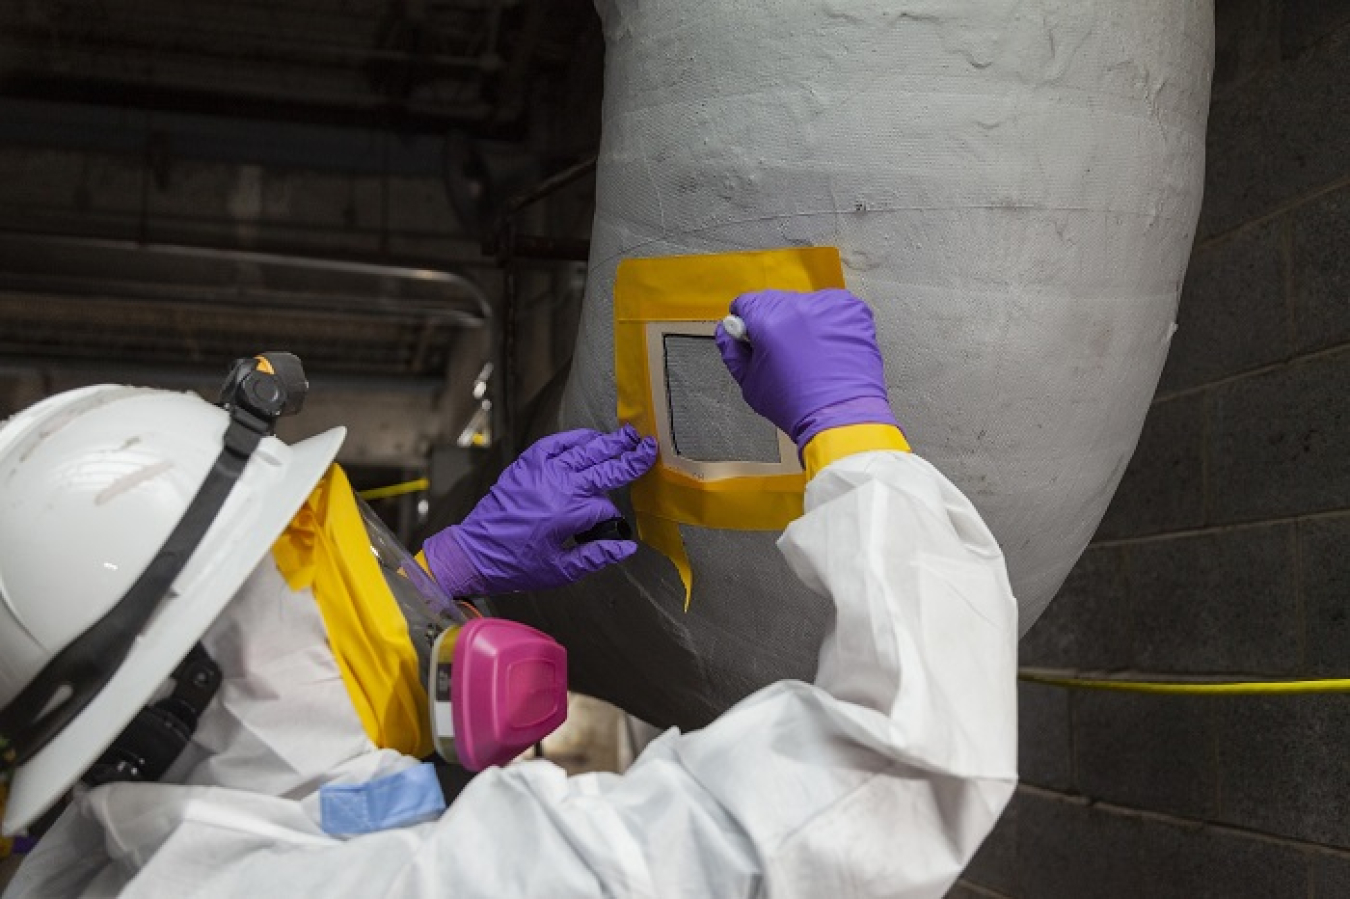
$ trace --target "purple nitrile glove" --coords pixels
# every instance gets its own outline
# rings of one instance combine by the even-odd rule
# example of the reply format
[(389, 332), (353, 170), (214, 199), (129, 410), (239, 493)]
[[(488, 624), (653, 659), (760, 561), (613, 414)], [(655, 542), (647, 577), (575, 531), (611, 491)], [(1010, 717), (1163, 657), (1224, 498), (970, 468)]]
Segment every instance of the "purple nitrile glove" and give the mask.
[(571, 537), (620, 514), (605, 493), (628, 484), (653, 466), (658, 448), (653, 438), (641, 438), (630, 425), (610, 435), (591, 430), (573, 430), (539, 440), (505, 470), (495, 485), (461, 524), (449, 527), (426, 540), (423, 547), (430, 571), (445, 591), (456, 597), (559, 587), (634, 554), (637, 544), (631, 540), (602, 540), (571, 547), (564, 546)]
[(871, 308), (847, 290), (832, 289), (809, 293), (768, 290), (741, 295), (731, 305), (730, 312), (744, 320), (749, 342), (736, 340), (719, 324), (714, 335), (726, 366), (740, 386), (746, 403), (789, 436), (801, 451), (821, 431), (841, 426), (871, 423), (899, 426), (887, 399), (882, 356), (878, 347)]

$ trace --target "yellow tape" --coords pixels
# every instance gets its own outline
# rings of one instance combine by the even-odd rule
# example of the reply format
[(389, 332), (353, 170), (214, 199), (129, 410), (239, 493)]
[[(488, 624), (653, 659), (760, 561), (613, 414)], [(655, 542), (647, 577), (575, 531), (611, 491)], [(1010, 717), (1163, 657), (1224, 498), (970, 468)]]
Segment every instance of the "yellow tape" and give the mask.
[[(656, 436), (652, 373), (648, 368), (647, 324), (658, 322), (720, 321), (737, 295), (768, 288), (806, 292), (845, 286), (841, 263), (836, 248), (823, 247), (691, 256), (623, 260), (618, 266), (614, 291), (615, 339), (615, 366), (618, 420), (632, 424), (641, 434)], [(684, 585), (686, 610), (692, 592), (692, 570), (679, 533), (678, 524), (733, 530), (780, 530), (801, 514), (806, 475), (798, 474), (700, 480), (657, 461), (652, 470), (633, 485), (631, 495), (641, 539), (673, 561)], [(664, 371), (656, 381), (664, 389)]]
[(835, 428), (820, 432), (808, 443), (803, 452), (803, 459), (808, 481), (830, 463), (857, 453), (880, 450), (895, 450), (910, 452), (911, 448), (900, 429), (892, 425), (872, 424), (861, 424)]
[(292, 590), (312, 589), (326, 628), (330, 644), (349, 695), (367, 733), (374, 745), (421, 757), (431, 752), (427, 699), (406, 622), (370, 548), (370, 542), (345, 473), (334, 464), (274, 546), (272, 554)]
[(685, 550), (677, 522), (648, 513), (639, 512), (636, 516), (637, 533), (640, 540), (663, 554), (675, 567), (685, 589), (684, 610), (688, 610), (692, 586), (692, 566)]

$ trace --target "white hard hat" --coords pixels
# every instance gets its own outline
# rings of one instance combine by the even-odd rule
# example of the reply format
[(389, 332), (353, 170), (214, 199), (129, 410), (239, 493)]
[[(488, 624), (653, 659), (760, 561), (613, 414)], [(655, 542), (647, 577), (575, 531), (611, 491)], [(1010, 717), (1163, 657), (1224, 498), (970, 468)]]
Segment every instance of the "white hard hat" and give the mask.
[[(105, 385), (68, 392), (45, 400), (0, 425), (0, 710), (5, 709), (60, 653), (113, 611), (160, 553), (220, 460), (231, 414), (192, 394)], [(24, 829), (60, 798), (113, 741), (192, 648), (260, 562), (332, 462), (346, 432), (340, 427), (289, 447), (274, 437), (262, 437), (205, 533), (120, 664), (80, 711), (15, 769), (2, 823), (5, 834)]]

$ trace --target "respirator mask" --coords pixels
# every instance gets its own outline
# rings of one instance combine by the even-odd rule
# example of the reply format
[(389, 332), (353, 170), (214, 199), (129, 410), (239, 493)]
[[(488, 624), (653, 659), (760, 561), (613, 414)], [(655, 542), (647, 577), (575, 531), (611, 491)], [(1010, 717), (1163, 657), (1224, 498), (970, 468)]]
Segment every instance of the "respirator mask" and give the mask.
[(451, 598), (363, 501), (357, 500), (373, 552), (407, 623), (425, 677), (435, 749), (444, 760), (473, 771), (507, 763), (557, 729), (567, 715), (567, 651), (552, 638), (524, 624), (486, 616), (478, 606)]

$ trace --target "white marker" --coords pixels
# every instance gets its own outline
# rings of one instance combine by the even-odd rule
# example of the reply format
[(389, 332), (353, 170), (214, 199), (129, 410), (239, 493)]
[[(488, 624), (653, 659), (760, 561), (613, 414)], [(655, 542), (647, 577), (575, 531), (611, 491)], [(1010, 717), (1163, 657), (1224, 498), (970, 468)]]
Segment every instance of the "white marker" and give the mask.
[(722, 322), (723, 327), (727, 334), (737, 341), (748, 344), (750, 343), (750, 338), (747, 327), (743, 319), (735, 315), (727, 315)]

